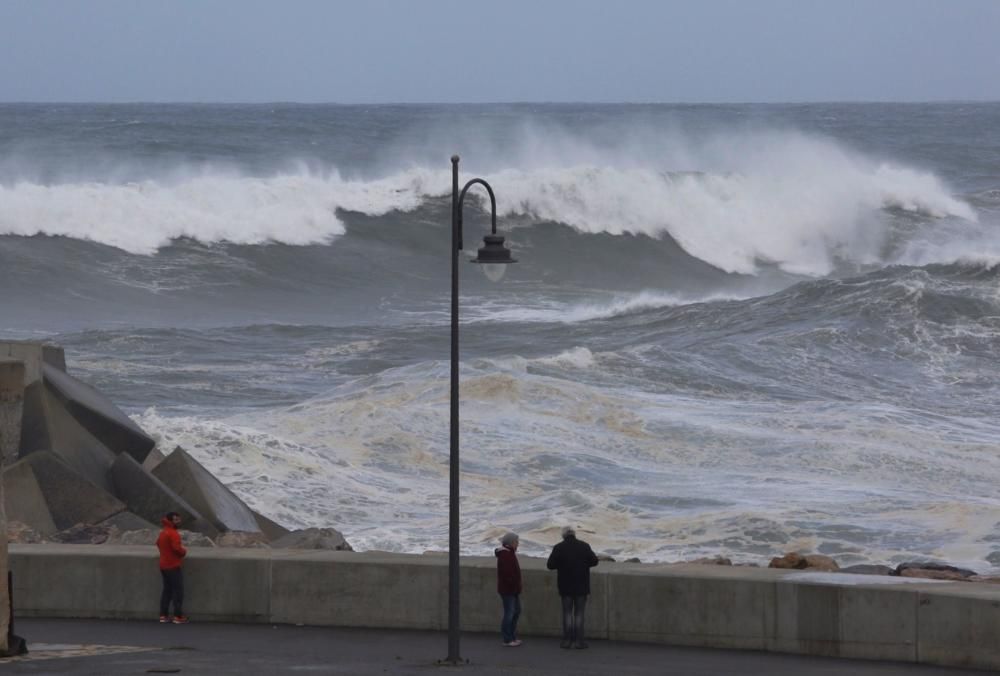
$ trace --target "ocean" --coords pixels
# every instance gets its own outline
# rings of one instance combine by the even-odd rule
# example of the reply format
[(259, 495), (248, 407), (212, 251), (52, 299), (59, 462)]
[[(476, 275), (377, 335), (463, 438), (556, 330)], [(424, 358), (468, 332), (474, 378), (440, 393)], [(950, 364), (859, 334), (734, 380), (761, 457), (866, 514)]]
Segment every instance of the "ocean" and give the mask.
[[(180, 105), (0, 104), (0, 339), (47, 339), (65, 346), (70, 371), (105, 392), (168, 450), (181, 444), (255, 508), (289, 527), (334, 526), (358, 549), (420, 552), (447, 548), (451, 154), (461, 154), (461, 181), (480, 176), (495, 188), (500, 228), (519, 262), (495, 285), (471, 265), (461, 265), (462, 553), (487, 554), (506, 529), (520, 533), (523, 553), (543, 556), (569, 523), (601, 552), (651, 562), (720, 555), (758, 564), (790, 550), (820, 552), (844, 564), (931, 559), (993, 572), (1000, 570), (1000, 387), (1000, 103), (791, 105)], [(488, 201), (474, 188), (465, 209), (465, 258), (473, 255), (489, 225)]]

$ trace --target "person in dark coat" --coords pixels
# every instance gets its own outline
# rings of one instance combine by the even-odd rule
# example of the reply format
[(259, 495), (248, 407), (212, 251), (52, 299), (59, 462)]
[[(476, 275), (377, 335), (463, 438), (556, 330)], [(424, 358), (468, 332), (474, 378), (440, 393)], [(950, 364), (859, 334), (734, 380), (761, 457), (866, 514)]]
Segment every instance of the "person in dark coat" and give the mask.
[(590, 592), (590, 568), (598, 565), (598, 559), (588, 543), (577, 539), (574, 527), (567, 526), (562, 529), (562, 542), (555, 545), (547, 561), (547, 569), (557, 570), (557, 586), (562, 602), (562, 616), (563, 635), (560, 647), (583, 649), (589, 647), (585, 640), (585, 611), (587, 598)]
[(519, 537), (515, 533), (507, 532), (501, 539), (501, 547), (494, 550), (497, 561), (497, 589), (502, 601), (503, 615), (501, 630), (504, 646), (515, 647), (521, 645), (521, 641), (517, 638), (517, 623), (521, 612), (520, 595), (522, 588), (521, 573), (516, 553), (519, 543)]

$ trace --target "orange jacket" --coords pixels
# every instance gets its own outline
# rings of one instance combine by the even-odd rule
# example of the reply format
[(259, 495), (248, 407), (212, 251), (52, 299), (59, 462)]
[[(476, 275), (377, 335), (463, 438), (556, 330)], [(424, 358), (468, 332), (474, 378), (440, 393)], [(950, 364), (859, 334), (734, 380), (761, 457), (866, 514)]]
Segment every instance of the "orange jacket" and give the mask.
[(163, 528), (159, 535), (156, 543), (160, 553), (159, 566), (161, 570), (168, 570), (180, 568), (187, 552), (182, 544), (180, 534), (175, 525), (169, 519), (163, 518), (162, 522)]

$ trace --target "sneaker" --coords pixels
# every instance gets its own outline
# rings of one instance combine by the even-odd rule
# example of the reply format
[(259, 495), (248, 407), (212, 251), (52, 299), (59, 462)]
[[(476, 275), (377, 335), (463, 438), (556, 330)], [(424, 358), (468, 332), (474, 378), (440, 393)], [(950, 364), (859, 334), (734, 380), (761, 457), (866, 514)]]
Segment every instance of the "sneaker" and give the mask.
[(169, 616), (165, 615), (160, 615), (159, 618), (159, 623), (169, 623), (171, 622), (171, 618)]
[(185, 616), (174, 616), (172, 620), (173, 624), (185, 624), (189, 623), (189, 619)]
[(585, 649), (589, 648), (589, 644), (583, 641), (580, 641), (576, 643), (574, 647), (577, 649)]
[(515, 639), (515, 640), (508, 642), (504, 642), (503, 646), (508, 647), (517, 647), (521, 645), (523, 643), (519, 640)]

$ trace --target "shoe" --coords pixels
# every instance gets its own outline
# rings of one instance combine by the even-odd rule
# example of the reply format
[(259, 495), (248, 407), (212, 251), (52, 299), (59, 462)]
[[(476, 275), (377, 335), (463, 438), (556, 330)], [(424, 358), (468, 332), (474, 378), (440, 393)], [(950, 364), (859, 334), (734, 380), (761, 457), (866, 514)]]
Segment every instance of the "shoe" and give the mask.
[(583, 641), (578, 641), (574, 646), (574, 648), (579, 649), (585, 649), (589, 648), (589, 644)]
[(171, 622), (171, 618), (169, 616), (165, 615), (160, 615), (159, 618), (159, 623), (169, 623)]
[(186, 616), (182, 616), (178, 615), (173, 617), (172, 622), (174, 624), (188, 624), (189, 620)]
[(573, 643), (569, 640), (562, 640), (560, 644), (560, 648), (567, 649), (571, 648)]
[(521, 645), (523, 643), (519, 640), (515, 639), (515, 640), (508, 642), (504, 642), (503, 646), (508, 647), (517, 647)]

